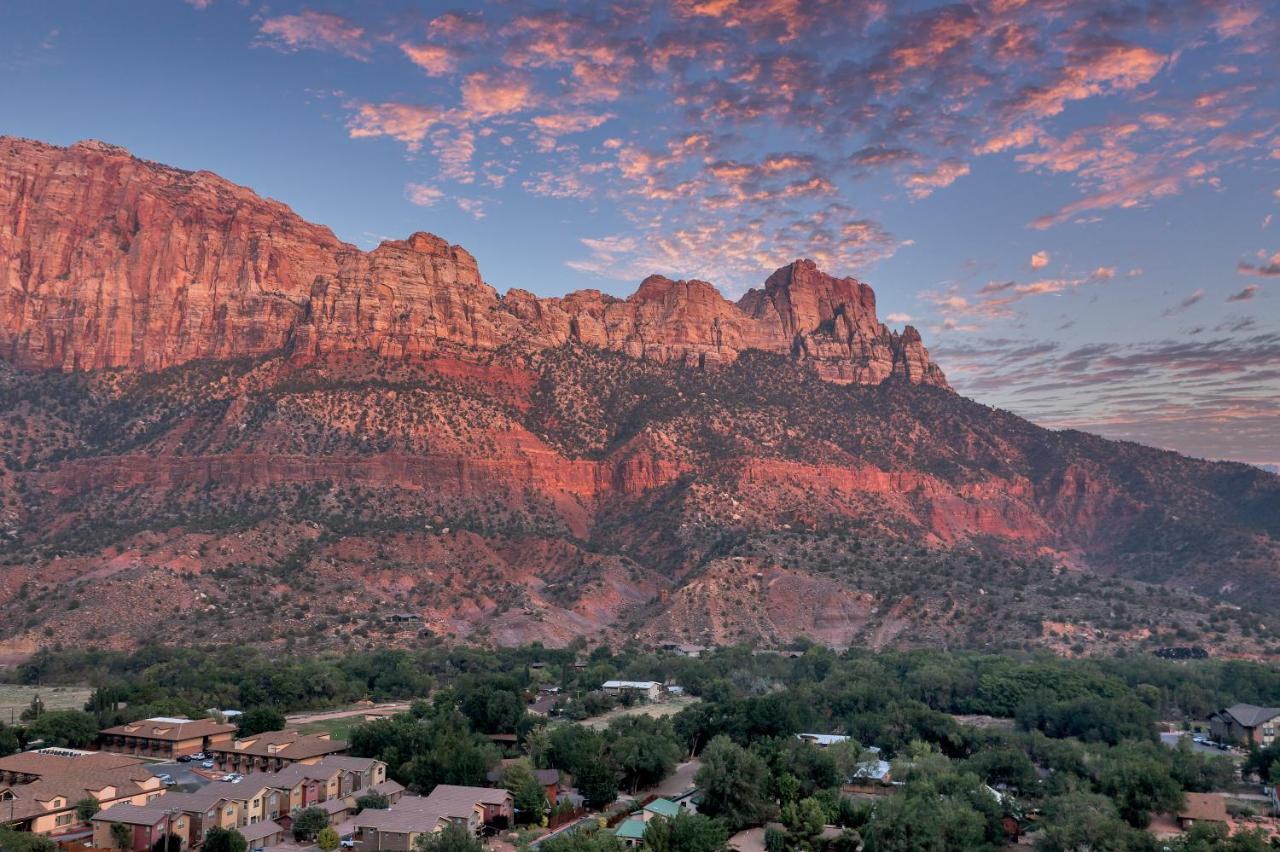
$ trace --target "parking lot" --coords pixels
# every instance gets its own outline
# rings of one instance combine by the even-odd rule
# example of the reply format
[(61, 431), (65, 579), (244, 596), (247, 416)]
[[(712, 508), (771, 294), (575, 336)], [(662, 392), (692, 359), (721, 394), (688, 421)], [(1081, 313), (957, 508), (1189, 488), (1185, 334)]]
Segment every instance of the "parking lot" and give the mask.
[(1203, 744), (1192, 741), (1192, 734), (1185, 732), (1162, 732), (1160, 736), (1162, 743), (1171, 748), (1176, 748), (1180, 739), (1187, 738), (1191, 745), (1191, 751), (1215, 755), (1229, 755), (1233, 753), (1229, 750), (1224, 750), (1212, 745)]
[(176, 786), (188, 789), (197, 789), (209, 783), (209, 779), (194, 771), (201, 766), (198, 762), (187, 763), (175, 762), (154, 763), (147, 767), (154, 775), (167, 774), (172, 776)]

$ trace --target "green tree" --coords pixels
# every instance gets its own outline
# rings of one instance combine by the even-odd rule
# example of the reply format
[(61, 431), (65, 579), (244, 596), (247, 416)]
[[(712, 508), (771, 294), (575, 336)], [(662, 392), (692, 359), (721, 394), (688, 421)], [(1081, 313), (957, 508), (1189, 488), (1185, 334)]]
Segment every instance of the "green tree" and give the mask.
[(16, 727), (6, 725), (0, 721), (0, 758), (19, 751), (20, 743)]
[(113, 844), (117, 849), (130, 850), (133, 848), (133, 832), (130, 826), (120, 823), (113, 823), (110, 829), (110, 833)]
[(56, 852), (57, 846), (53, 841), (46, 837), (28, 832), (19, 832), (6, 826), (0, 825), (0, 850), (7, 852)]
[(702, 764), (695, 776), (695, 782), (702, 792), (703, 799), (698, 810), (706, 815), (721, 818), (732, 831), (760, 824), (774, 811), (773, 803), (768, 795), (770, 776), (763, 760), (735, 743), (726, 736), (721, 735), (712, 739), (702, 753)]
[(539, 845), (539, 852), (623, 852), (627, 848), (613, 833), (587, 828), (561, 833)]
[(238, 721), (238, 736), (245, 737), (265, 732), (284, 730), (286, 724), (285, 715), (280, 710), (270, 706), (259, 706), (244, 712)]
[(622, 774), (622, 781), (633, 793), (638, 789), (656, 784), (671, 773), (684, 751), (675, 734), (670, 719), (656, 718), (645, 715), (633, 715), (619, 718), (611, 722), (605, 736), (608, 743), (608, 753)]
[(721, 821), (699, 814), (692, 814), (682, 811), (673, 818), (656, 817), (648, 822), (644, 835), (643, 847), (650, 852), (725, 852), (728, 848), (728, 831)]
[(241, 833), (235, 829), (230, 829), (214, 826), (206, 834), (202, 852), (246, 852), (248, 848), (248, 842)]
[(317, 833), (315, 841), (316, 845), (324, 852), (332, 852), (340, 846), (341, 839), (336, 830), (331, 826), (327, 826)]
[(580, 767), (574, 778), (579, 791), (583, 797), (588, 808), (601, 809), (610, 805), (617, 798), (618, 792), (617, 772), (612, 762), (602, 753), (597, 760)]
[(502, 786), (513, 794), (514, 804), (518, 820), (526, 824), (540, 821), (545, 811), (547, 804), (545, 790), (535, 777), (527, 762), (522, 760), (506, 766), (502, 772)]
[(812, 850), (817, 848), (817, 842), (826, 823), (826, 814), (821, 802), (811, 797), (783, 805), (781, 812), (781, 819), (795, 845), (804, 850)]
[(985, 817), (966, 802), (941, 796), (929, 790), (914, 792), (909, 789), (907, 793), (886, 798), (877, 804), (871, 819), (863, 831), (866, 852), (946, 852), (963, 849), (974, 852), (997, 849), (988, 837)]
[(93, 816), (101, 810), (101, 806), (98, 800), (92, 797), (87, 797), (78, 801), (76, 805), (76, 817), (82, 822), (87, 822), (91, 820)]
[(307, 842), (311, 842), (321, 830), (329, 825), (329, 816), (326, 811), (318, 807), (309, 807), (299, 812), (293, 821), (292, 832), (295, 840)]
[(1079, 852), (1086, 849), (1092, 852), (1127, 852), (1134, 847), (1139, 833), (1121, 819), (1114, 803), (1104, 796), (1091, 793), (1075, 792), (1045, 800), (1043, 807), (1044, 819), (1036, 844), (1037, 852)]
[(97, 737), (98, 729), (95, 717), (87, 712), (73, 710), (47, 711), (28, 726), (27, 735), (29, 741), (42, 740), (49, 746), (76, 748), (82, 748), (93, 744)]
[(1114, 801), (1121, 817), (1133, 827), (1145, 828), (1150, 821), (1151, 813), (1175, 810), (1183, 801), (1182, 787), (1171, 775), (1164, 755), (1155, 751), (1160, 746), (1148, 745), (1144, 747), (1128, 745), (1112, 748), (1097, 778), (1099, 790)]
[(416, 852), (483, 852), (484, 846), (471, 832), (464, 827), (456, 824), (450, 824), (441, 831), (419, 836), (415, 848)]
[(375, 791), (371, 791), (361, 796), (356, 799), (356, 804), (359, 810), (384, 810), (388, 808), (390, 804), (389, 798), (384, 794)]

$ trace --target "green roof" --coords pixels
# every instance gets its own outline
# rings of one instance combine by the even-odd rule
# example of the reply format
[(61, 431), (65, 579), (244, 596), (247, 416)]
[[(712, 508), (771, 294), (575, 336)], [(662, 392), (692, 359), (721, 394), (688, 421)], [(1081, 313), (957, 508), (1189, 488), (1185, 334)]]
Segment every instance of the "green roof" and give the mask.
[(679, 813), (680, 809), (677, 804), (667, 799), (661, 798), (653, 801), (645, 806), (644, 810), (666, 817), (673, 818)]
[(646, 829), (646, 824), (638, 819), (630, 818), (618, 825), (615, 831), (616, 836), (623, 839), (642, 840)]

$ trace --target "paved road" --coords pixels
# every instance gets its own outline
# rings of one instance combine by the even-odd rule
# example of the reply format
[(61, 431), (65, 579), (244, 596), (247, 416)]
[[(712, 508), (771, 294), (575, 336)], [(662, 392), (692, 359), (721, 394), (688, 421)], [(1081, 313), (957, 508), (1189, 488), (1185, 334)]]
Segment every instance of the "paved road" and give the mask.
[(322, 711), (315, 711), (286, 715), (286, 720), (290, 725), (294, 725), (360, 716), (372, 710), (390, 710), (398, 712), (409, 710), (410, 702), (387, 702), (368, 707), (353, 709)]

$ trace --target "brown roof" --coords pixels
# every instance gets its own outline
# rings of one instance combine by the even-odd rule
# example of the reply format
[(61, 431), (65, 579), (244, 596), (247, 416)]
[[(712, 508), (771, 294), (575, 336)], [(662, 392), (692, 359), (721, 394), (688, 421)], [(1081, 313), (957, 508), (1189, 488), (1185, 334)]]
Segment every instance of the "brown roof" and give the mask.
[(219, 753), (240, 754), (258, 757), (279, 757), (291, 760), (299, 760), (343, 752), (349, 746), (346, 742), (332, 739), (326, 734), (303, 734), (296, 730), (267, 732), (236, 740), (231, 743), (214, 746), (211, 750)]
[(180, 741), (236, 731), (236, 725), (220, 723), (213, 719), (198, 719), (194, 720), (178, 718), (157, 717), (151, 719), (141, 720), (105, 729), (99, 732), (103, 735), (128, 736), (167, 741)]
[(1185, 805), (1178, 815), (1180, 819), (1187, 819), (1199, 821), (1227, 822), (1228, 816), (1224, 797), (1220, 794), (1204, 793), (1185, 793)]
[(392, 795), (403, 792), (405, 787), (392, 779), (388, 779), (371, 786), (369, 789), (374, 792), (384, 795)]
[(28, 775), (44, 776), (65, 774), (69, 772), (89, 770), (106, 770), (138, 765), (142, 763), (139, 759), (133, 757), (102, 752), (90, 752), (82, 754), (58, 754), (36, 751), (15, 754), (0, 758), (0, 771)]
[(1223, 711), (1235, 719), (1242, 727), (1255, 728), (1280, 715), (1280, 707), (1265, 707), (1244, 703), (1238, 703)]
[(121, 803), (100, 811), (91, 820), (95, 822), (120, 823), (135, 825), (142, 825), (153, 826), (169, 817), (169, 812), (162, 808), (153, 806), (140, 806), (127, 803)]
[(352, 823), (359, 828), (371, 828), (384, 832), (407, 833), (427, 833), (432, 831), (443, 821), (447, 821), (450, 817), (424, 797), (407, 796), (387, 809), (367, 809), (352, 818)]
[[(15, 819), (41, 815), (73, 808), (79, 800), (92, 796), (101, 799), (104, 804), (150, 791), (157, 791), (163, 789), (146, 768), (140, 765), (130, 765), (114, 769), (89, 769), (45, 775), (33, 782), (0, 786), (13, 793), (12, 812)], [(46, 804), (58, 798), (65, 800), (62, 806), (50, 809)], [(107, 796), (101, 792), (108, 787), (115, 787), (115, 795)], [(5, 817), (10, 810), (6, 804)]]
[(371, 770), (379, 761), (373, 758), (364, 758), (338, 754), (329, 754), (314, 766), (333, 767), (354, 772), (363, 772)]
[(477, 805), (508, 805), (514, 800), (510, 792), (500, 788), (488, 788), (440, 784), (426, 797), (425, 801), (440, 809), (445, 815), (455, 818), (466, 818), (472, 813)]
[(266, 820), (258, 823), (241, 826), (236, 829), (245, 839), (251, 843), (256, 840), (260, 840), (281, 832), (283, 832), (283, 828), (277, 823), (271, 820)]

